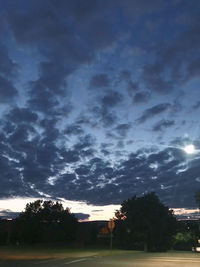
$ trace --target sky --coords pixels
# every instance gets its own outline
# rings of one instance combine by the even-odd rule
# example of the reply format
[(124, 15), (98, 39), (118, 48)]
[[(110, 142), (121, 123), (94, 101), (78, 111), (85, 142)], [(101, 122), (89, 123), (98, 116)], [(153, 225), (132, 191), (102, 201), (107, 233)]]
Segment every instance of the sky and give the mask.
[[(194, 194), (200, 187), (200, 126), (199, 122), (200, 110), (200, 0), (194, 0), (72, 0), (17, 0), (0, 0), (0, 173), (0, 214), (14, 214), (24, 209), (26, 203), (39, 198), (62, 201), (83, 219), (107, 219), (113, 216), (114, 212), (124, 200), (151, 192), (155, 192), (164, 204), (176, 210), (193, 211), (197, 206), (194, 199)], [(184, 151), (184, 147), (192, 144), (195, 148), (194, 153), (189, 154)]]

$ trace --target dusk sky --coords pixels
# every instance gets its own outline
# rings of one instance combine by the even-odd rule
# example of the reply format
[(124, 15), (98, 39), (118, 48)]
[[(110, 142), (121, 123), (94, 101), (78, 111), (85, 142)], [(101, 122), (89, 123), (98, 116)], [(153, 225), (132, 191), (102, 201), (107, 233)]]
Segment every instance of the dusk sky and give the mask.
[[(192, 209), (197, 207), (194, 198), (194, 192), (200, 188), (200, 65), (200, 0), (41, 0), (0, 0), (0, 181), (0, 214), (9, 214), (22, 210), (27, 202), (40, 198), (62, 201), (82, 218), (99, 219), (108, 219), (125, 199), (154, 191), (163, 203), (172, 208)], [(194, 153), (186, 153), (183, 148), (188, 145), (194, 145)]]

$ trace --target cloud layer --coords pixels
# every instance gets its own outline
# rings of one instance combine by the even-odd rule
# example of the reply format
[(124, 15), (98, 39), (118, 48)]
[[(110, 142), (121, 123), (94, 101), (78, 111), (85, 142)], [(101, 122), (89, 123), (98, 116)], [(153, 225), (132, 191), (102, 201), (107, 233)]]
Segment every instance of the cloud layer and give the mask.
[[(163, 0), (143, 1), (113, 1), (87, 0), (63, 1), (48, 0), (14, 1), (0, 1), (2, 23), (0, 27), (0, 151), (0, 198), (21, 197), (49, 197), (57, 199), (77, 200), (96, 205), (119, 204), (129, 197), (155, 191), (168, 206), (178, 208), (195, 206), (193, 195), (199, 186), (200, 161), (199, 124), (199, 49), (200, 45), (199, 28), (199, 1), (171, 0), (167, 2)], [(196, 154), (187, 156), (181, 148), (192, 141), (196, 147)]]

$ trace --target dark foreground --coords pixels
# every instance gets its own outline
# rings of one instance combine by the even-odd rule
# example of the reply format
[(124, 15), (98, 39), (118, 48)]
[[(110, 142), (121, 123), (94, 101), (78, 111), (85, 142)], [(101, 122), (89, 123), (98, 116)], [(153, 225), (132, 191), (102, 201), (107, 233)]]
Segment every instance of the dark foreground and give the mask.
[(48, 259), (40, 260), (42, 259), (32, 260), (0, 260), (0, 266), (5, 267), (21, 267), (25, 266), (30, 267), (42, 266), (51, 267), (63, 266), (86, 267), (124, 267), (128, 266), (137, 267), (173, 267), (177, 266), (186, 267), (200, 267), (200, 254), (191, 252), (185, 253), (180, 252), (166, 253), (155, 253), (133, 252), (127, 252), (129, 253), (117, 254), (119, 255), (112, 254), (108, 256), (95, 256), (76, 258), (70, 258)]

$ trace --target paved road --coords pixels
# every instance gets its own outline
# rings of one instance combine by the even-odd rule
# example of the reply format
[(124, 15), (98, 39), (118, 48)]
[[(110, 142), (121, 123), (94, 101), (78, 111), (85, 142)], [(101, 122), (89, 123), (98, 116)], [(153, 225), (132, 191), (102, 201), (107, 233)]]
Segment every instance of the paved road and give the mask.
[(73, 258), (69, 259), (69, 258), (58, 259), (40, 260), (25, 261), (20, 260), (10, 261), (6, 261), (0, 260), (0, 267), (40, 267), (59, 267), (63, 266), (80, 267), (140, 267), (196, 267), (200, 267), (200, 254), (188, 254), (187, 256), (183, 255), (170, 256), (166, 256), (163, 254), (147, 254), (143, 255), (143, 254), (136, 255), (133, 253), (126, 253), (128, 254), (99, 257)]

